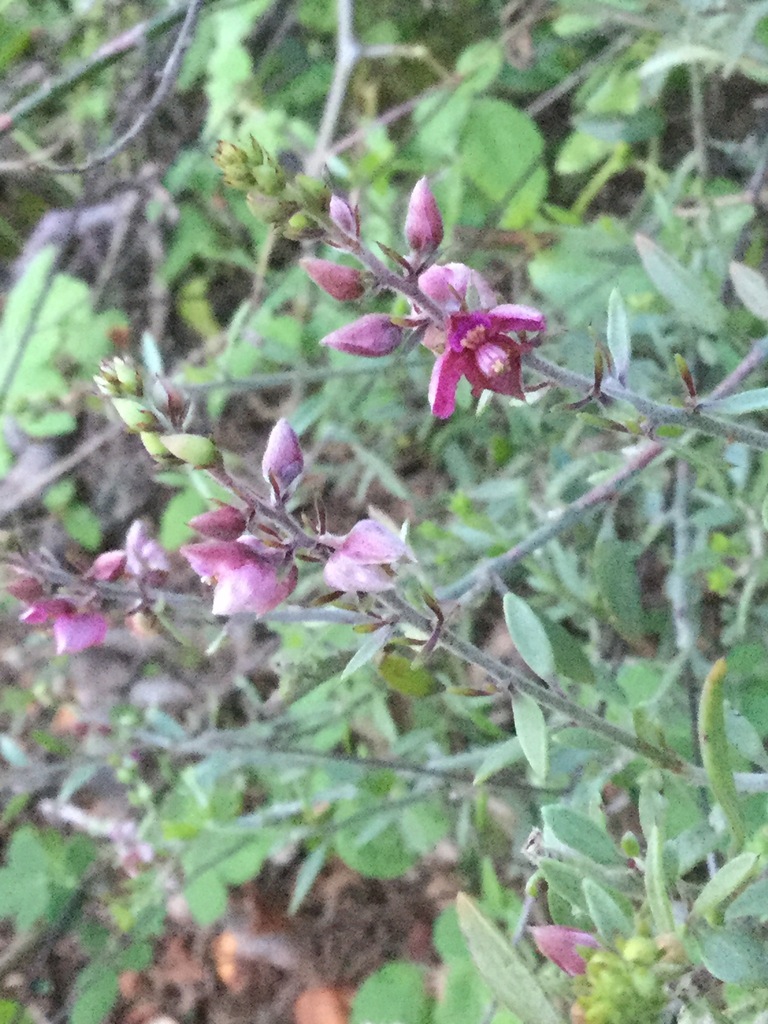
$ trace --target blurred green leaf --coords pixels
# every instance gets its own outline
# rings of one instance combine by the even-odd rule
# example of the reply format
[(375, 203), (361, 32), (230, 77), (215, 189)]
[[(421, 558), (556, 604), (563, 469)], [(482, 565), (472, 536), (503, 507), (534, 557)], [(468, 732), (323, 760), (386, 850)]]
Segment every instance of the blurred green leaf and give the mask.
[(536, 614), (524, 599), (514, 594), (506, 593), (503, 600), (504, 616), (512, 640), (521, 658), (532, 671), (546, 681), (553, 681), (555, 674), (554, 656), (547, 632)]
[(565, 806), (551, 804), (542, 808), (542, 817), (556, 839), (561, 843), (598, 864), (605, 865), (625, 864), (626, 858), (616, 847), (604, 829), (585, 814)]
[(708, 288), (702, 276), (684, 267), (673, 257), (647, 236), (637, 234), (635, 238), (635, 244), (645, 270), (661, 295), (665, 298), (684, 321), (710, 334), (717, 334), (724, 328), (725, 309), (715, 296), (713, 289)]

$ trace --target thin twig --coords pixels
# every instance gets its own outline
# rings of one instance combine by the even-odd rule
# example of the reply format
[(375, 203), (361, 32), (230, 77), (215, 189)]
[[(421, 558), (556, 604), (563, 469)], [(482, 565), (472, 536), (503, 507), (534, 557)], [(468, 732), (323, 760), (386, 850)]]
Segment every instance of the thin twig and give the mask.
[[(137, 24), (101, 46), (86, 60), (40, 87), (21, 100), (8, 111), (0, 114), (0, 137), (17, 126), (18, 122), (78, 84), (99, 73), (148, 40), (160, 35), (185, 16), (187, 5), (181, 5), (151, 19)], [(212, 3), (217, 0), (208, 0)]]
[(91, 155), (83, 164), (67, 165), (34, 164), (54, 174), (66, 174), (85, 173), (110, 161), (127, 147), (147, 125), (171, 91), (178, 77), (184, 56), (191, 42), (205, 0), (190, 0), (183, 23), (163, 69), (157, 88), (139, 115), (128, 129), (101, 152)]

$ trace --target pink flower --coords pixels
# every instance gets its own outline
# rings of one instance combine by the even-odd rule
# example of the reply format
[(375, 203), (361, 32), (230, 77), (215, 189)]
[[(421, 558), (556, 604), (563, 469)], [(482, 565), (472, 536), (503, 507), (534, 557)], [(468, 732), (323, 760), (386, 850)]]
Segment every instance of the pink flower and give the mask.
[(126, 570), (129, 574), (135, 577), (149, 577), (150, 581), (158, 576), (162, 579), (162, 575), (170, 569), (170, 565), (166, 553), (160, 544), (150, 536), (143, 522), (136, 519), (131, 525), (127, 533), (125, 542)]
[(365, 289), (362, 273), (358, 270), (323, 259), (307, 258), (300, 260), (301, 266), (315, 283), (334, 298), (340, 301), (347, 301), (359, 298), (364, 293)]
[(353, 591), (374, 593), (393, 588), (394, 583), (391, 565), (402, 559), (413, 559), (413, 554), (405, 543), (396, 535), (374, 520), (367, 519), (358, 522), (346, 536), (340, 540), (327, 537), (321, 538), (337, 548), (328, 560), (324, 570), (324, 580), (329, 587), (342, 592)]
[(391, 321), (390, 317), (384, 314), (368, 314), (328, 335), (321, 340), (320, 344), (351, 354), (369, 357), (380, 357), (390, 354), (400, 345), (403, 335), (402, 329)]
[(427, 178), (423, 177), (418, 181), (411, 194), (405, 222), (405, 235), (411, 249), (418, 253), (430, 253), (437, 249), (443, 238), (443, 224), (440, 212), (429, 185)]
[[(428, 325), (423, 338), (424, 345), (437, 354), (429, 389), (430, 402), (433, 413), (440, 418), (448, 418), (454, 411), (456, 389), (461, 378), (466, 377), (472, 386), (472, 394), (477, 398), (484, 389), (524, 399), (522, 383), (522, 355), (533, 347), (526, 333), (545, 330), (546, 322), (543, 313), (531, 307), (509, 304), (497, 305), (494, 293), (483, 276), (460, 262), (431, 267), (419, 276), (419, 288), (445, 312), (444, 326)], [(423, 312), (414, 304), (412, 322), (424, 321)]]
[(58, 654), (77, 653), (87, 648), (101, 644), (105, 639), (108, 627), (106, 618), (99, 614), (77, 612), (76, 607), (71, 601), (61, 598), (53, 598), (39, 601), (32, 605), (20, 616), (20, 620), (31, 625), (37, 625), (53, 621), (53, 630)]
[(246, 517), (241, 511), (232, 506), (221, 505), (217, 508), (198, 515), (192, 518), (188, 524), (191, 528), (202, 535), (213, 539), (229, 541), (235, 540), (244, 532), (246, 525)]
[(579, 952), (579, 948), (600, 948), (600, 943), (594, 935), (577, 929), (559, 925), (547, 925), (530, 928), (535, 944), (541, 953), (569, 975), (580, 975), (586, 971), (586, 962)]
[(287, 496), (303, 471), (304, 463), (303, 454), (297, 436), (287, 420), (281, 418), (275, 425), (270, 433), (262, 461), (262, 474), (272, 488), (274, 498), (277, 502)]
[(180, 550), (195, 572), (206, 582), (213, 582), (215, 586), (212, 610), (214, 615), (230, 615), (240, 612), (251, 612), (261, 616), (285, 600), (295, 588), (298, 574), (294, 565), (284, 572), (285, 554), (279, 550), (267, 548), (255, 538), (245, 537), (237, 541), (205, 542), (184, 545)]
[[(525, 395), (522, 385), (522, 355), (534, 347), (526, 341), (525, 332), (542, 330), (546, 324), (542, 313), (529, 307), (502, 304), (486, 312), (475, 311), (451, 314), (447, 320), (446, 347), (434, 364), (429, 389), (429, 399), (433, 414), (440, 418), (448, 418), (454, 412), (456, 389), (461, 378), (466, 377), (471, 384), (473, 397), (478, 397), (486, 390), (523, 399)], [(521, 333), (521, 338), (510, 338), (510, 332)]]

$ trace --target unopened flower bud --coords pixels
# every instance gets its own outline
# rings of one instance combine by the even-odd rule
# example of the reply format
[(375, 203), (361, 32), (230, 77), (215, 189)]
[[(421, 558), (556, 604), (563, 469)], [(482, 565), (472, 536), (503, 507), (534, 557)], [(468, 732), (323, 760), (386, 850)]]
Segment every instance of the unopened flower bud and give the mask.
[(302, 473), (304, 464), (303, 455), (297, 436), (286, 419), (280, 419), (271, 431), (262, 461), (262, 472), (265, 479), (271, 486), (276, 500), (283, 498), (289, 493), (291, 487)]
[(142, 432), (139, 436), (142, 443), (147, 451), (152, 457), (156, 461), (162, 465), (178, 465), (178, 461), (163, 444), (161, 437), (157, 432)]
[(112, 403), (116, 411), (127, 427), (129, 431), (136, 433), (156, 431), (159, 426), (157, 418), (154, 414), (144, 403), (131, 398), (112, 397)]
[(6, 591), (19, 600), (29, 603), (39, 601), (43, 596), (45, 592), (43, 587), (37, 578), (26, 574), (22, 574), (5, 586)]
[(244, 532), (246, 525), (246, 517), (241, 511), (232, 506), (223, 505), (215, 509), (193, 517), (188, 524), (192, 529), (204, 536), (209, 538), (227, 541), (234, 541)]
[(337, 264), (331, 261), (314, 258), (306, 258), (299, 261), (302, 267), (315, 283), (334, 298), (340, 301), (346, 301), (359, 298), (365, 290), (362, 273), (356, 269)]
[[(227, 184), (235, 188), (245, 190), (253, 186), (254, 182), (251, 169), (251, 161), (244, 150), (222, 139), (218, 144), (213, 160), (223, 173)], [(253, 165), (257, 167), (261, 160), (253, 159)]]
[(302, 206), (315, 213), (324, 213), (328, 208), (331, 196), (328, 186), (320, 179), (298, 173), (291, 184), (293, 192)]
[(126, 565), (126, 553), (121, 550), (114, 550), (103, 553), (96, 558), (86, 574), (86, 578), (106, 582), (116, 581), (123, 573)]
[(330, 200), (329, 207), (330, 217), (339, 229), (345, 234), (356, 239), (358, 236), (358, 229), (357, 218), (351, 206), (343, 199), (337, 195), (333, 195)]
[(405, 234), (409, 245), (415, 252), (422, 253), (434, 252), (443, 240), (443, 224), (440, 212), (429, 185), (427, 178), (423, 177), (418, 181), (411, 194), (405, 222)]
[(189, 399), (180, 388), (167, 379), (157, 378), (152, 387), (152, 397), (155, 405), (159, 412), (164, 415), (175, 428), (182, 428), (189, 409)]
[(197, 468), (209, 468), (217, 464), (219, 460), (219, 453), (213, 441), (203, 435), (181, 433), (172, 435), (162, 435), (161, 440), (163, 445), (169, 452), (181, 461), (189, 464)]
[(251, 170), (252, 179), (256, 188), (265, 195), (271, 197), (277, 197), (283, 192), (286, 182), (285, 174), (277, 163), (271, 159), (258, 167)]
[(308, 213), (303, 210), (299, 210), (288, 218), (285, 226), (283, 229), (283, 233), (286, 238), (296, 240), (310, 240), (320, 238), (324, 235), (323, 230), (312, 218)]
[(351, 354), (369, 357), (380, 357), (390, 354), (400, 345), (403, 335), (402, 329), (393, 323), (389, 316), (382, 314), (369, 314), (331, 333), (321, 340), (320, 344)]
[(286, 219), (295, 208), (294, 204), (287, 204), (280, 199), (265, 196), (256, 191), (249, 191), (246, 197), (247, 205), (254, 216), (268, 224), (277, 224)]

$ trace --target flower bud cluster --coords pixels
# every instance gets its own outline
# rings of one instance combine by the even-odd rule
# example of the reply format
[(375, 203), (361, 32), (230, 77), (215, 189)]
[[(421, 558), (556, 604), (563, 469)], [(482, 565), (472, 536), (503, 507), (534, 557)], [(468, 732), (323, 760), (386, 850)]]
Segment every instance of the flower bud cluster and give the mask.
[(634, 936), (626, 940), (619, 940), (619, 952), (603, 949), (588, 953), (585, 972), (574, 981), (577, 998), (573, 1019), (589, 1024), (624, 1024), (630, 1007), (633, 1024), (657, 1024), (667, 1003), (663, 981), (656, 966), (663, 953), (650, 937)]
[(157, 378), (148, 390), (140, 373), (130, 360), (120, 357), (102, 362), (99, 374), (93, 379), (98, 389), (109, 401), (130, 432), (138, 434), (147, 452), (162, 466), (168, 467), (186, 464), (199, 468), (212, 468), (220, 463), (220, 456), (214, 443), (209, 437), (184, 431), (190, 412), (190, 403), (181, 390), (169, 381)]
[(319, 179), (299, 173), (290, 180), (279, 162), (251, 137), (249, 148), (245, 149), (225, 141), (219, 142), (214, 160), (223, 173), (225, 184), (245, 192), (250, 211), (259, 219), (276, 226), (285, 237), (296, 239), (321, 238), (325, 233), (331, 195), (326, 185)]

